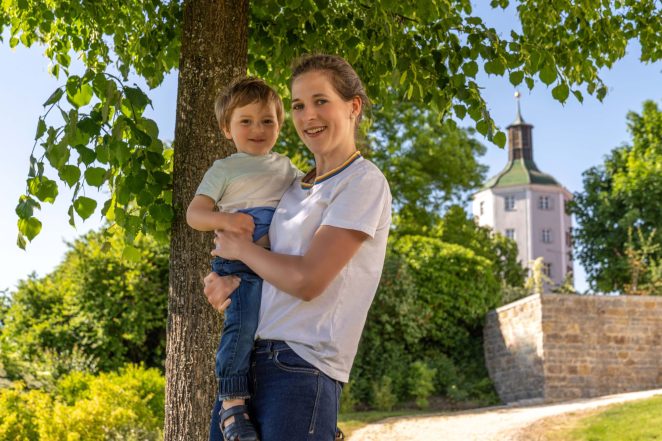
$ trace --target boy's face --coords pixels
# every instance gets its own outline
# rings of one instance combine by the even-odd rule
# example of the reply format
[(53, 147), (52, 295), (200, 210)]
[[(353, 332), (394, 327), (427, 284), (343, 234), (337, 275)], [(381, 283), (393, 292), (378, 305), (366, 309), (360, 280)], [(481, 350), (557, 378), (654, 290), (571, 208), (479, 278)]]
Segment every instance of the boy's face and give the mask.
[(238, 151), (252, 155), (265, 155), (271, 150), (277, 139), (280, 127), (278, 123), (275, 104), (271, 102), (267, 103), (255, 102), (244, 106), (235, 108), (230, 119), (229, 127), (222, 128), (225, 136), (233, 141)]

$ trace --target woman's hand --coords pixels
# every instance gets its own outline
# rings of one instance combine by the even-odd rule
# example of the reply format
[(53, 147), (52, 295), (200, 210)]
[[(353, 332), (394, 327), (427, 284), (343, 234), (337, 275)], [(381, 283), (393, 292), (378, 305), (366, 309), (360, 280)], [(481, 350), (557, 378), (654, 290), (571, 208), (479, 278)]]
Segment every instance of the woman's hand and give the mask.
[(241, 260), (240, 253), (248, 247), (253, 244), (252, 237), (245, 234), (239, 234), (227, 231), (215, 230), (215, 236), (214, 241), (217, 247), (210, 253), (214, 256), (218, 256), (230, 260)]
[(239, 212), (229, 213), (226, 215), (230, 219), (228, 224), (223, 228), (218, 228), (226, 231), (247, 236), (252, 238), (253, 233), (255, 226), (254, 221), (252, 216), (248, 214)]
[(231, 302), (229, 297), (232, 292), (239, 287), (240, 282), (240, 278), (236, 276), (220, 276), (214, 272), (210, 272), (203, 280), (204, 284), (204, 292), (208, 301), (217, 311), (222, 312), (228, 307)]

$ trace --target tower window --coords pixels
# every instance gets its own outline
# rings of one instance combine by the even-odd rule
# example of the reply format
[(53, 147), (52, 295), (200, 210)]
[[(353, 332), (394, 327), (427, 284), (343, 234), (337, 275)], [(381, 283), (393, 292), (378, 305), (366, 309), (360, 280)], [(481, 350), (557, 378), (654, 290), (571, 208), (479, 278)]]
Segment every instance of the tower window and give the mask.
[(572, 247), (572, 241), (571, 232), (569, 231), (567, 231), (565, 235), (566, 243), (566, 245), (568, 248)]
[(551, 208), (551, 200), (549, 196), (540, 196), (539, 199), (539, 203), (538, 205), (540, 210), (550, 210)]
[(542, 242), (545, 243), (552, 243), (552, 233), (551, 229), (543, 229), (542, 232)]
[(479, 214), (482, 216), (484, 213), (484, 208), (485, 202), (483, 201), (482, 200), (479, 204)]
[(515, 196), (513, 195), (509, 195), (504, 198), (505, 204), (505, 210), (508, 211), (514, 211), (515, 209)]
[(506, 229), (505, 231), (505, 235), (508, 239), (515, 240), (515, 230), (513, 229)]
[(543, 268), (542, 270), (544, 275), (551, 278), (552, 276), (552, 264), (550, 263), (544, 263)]

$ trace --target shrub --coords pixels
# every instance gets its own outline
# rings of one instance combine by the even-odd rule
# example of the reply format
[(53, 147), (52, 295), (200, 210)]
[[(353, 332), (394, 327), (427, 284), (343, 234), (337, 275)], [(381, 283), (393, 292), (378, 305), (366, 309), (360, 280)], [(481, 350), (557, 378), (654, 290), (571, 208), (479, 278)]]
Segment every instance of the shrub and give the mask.
[(380, 410), (388, 411), (392, 410), (397, 401), (397, 397), (393, 391), (393, 380), (388, 376), (383, 376), (379, 382), (373, 382), (373, 395), (372, 404), (375, 409)]
[(422, 409), (426, 409), (429, 407), (429, 403), (428, 399), (435, 389), (434, 381), (436, 374), (436, 369), (430, 368), (425, 362), (417, 361), (410, 366), (410, 393), (415, 399), (417, 406)]
[(141, 441), (160, 440), (163, 436), (162, 430), (164, 415), (165, 381), (159, 370), (127, 365), (117, 372), (101, 374), (97, 376), (84, 373), (72, 373), (60, 379), (51, 395), (37, 390), (26, 392), (19, 383), (11, 389), (0, 390), (0, 439), (19, 439), (45, 441), (73, 441), (77, 440), (102, 441), (114, 440)]
[(351, 381), (344, 385), (341, 395), (340, 410), (341, 413), (348, 413), (354, 411), (358, 402), (354, 396), (352, 390), (353, 386), (353, 382)]

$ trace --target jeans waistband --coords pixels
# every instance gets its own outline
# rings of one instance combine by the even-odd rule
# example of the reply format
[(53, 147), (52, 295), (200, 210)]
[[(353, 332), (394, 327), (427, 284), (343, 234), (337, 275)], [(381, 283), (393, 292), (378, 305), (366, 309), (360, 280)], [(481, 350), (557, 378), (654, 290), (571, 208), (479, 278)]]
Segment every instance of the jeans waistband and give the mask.
[(281, 350), (291, 349), (289, 345), (285, 341), (279, 340), (269, 340), (257, 339), (254, 344), (255, 351), (258, 353), (264, 353)]

